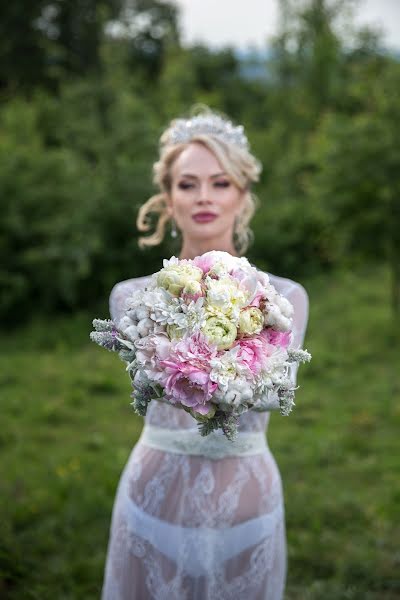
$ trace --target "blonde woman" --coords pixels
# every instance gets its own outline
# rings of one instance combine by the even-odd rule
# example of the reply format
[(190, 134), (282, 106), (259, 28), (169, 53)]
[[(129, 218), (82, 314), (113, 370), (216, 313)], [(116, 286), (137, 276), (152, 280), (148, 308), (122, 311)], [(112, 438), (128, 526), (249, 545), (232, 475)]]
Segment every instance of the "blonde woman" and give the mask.
[[(149, 406), (142, 434), (132, 452), (121, 477), (114, 504), (102, 595), (103, 600), (277, 600), (283, 599), (287, 567), (284, 507), (280, 474), (273, 456), (268, 448), (265, 435), (270, 413), (250, 411), (240, 416), (238, 436), (250, 442), (246, 451), (233, 450), (226, 438), (221, 435), (218, 448), (210, 448), (207, 438), (199, 436), (196, 422), (187, 412), (159, 401), (153, 401)], [(243, 256), (251, 239), (250, 221), (257, 205), (250, 186), (259, 179), (261, 166), (251, 152), (243, 129), (210, 110), (188, 119), (174, 119), (161, 137), (159, 159), (154, 166), (154, 179), (160, 191), (140, 208), (137, 223), (138, 229), (149, 234), (138, 239), (141, 247), (160, 244), (167, 230), (181, 238), (180, 258), (190, 259), (210, 250), (223, 250), (235, 256)], [(269, 274), (271, 283), (294, 304), (294, 347), (302, 345), (308, 317), (308, 299), (304, 288), (294, 281)], [(132, 290), (146, 285), (150, 276), (131, 279), (115, 285), (110, 296), (110, 316), (118, 322), (123, 313), (125, 299)], [(149, 233), (151, 213), (157, 216), (155, 230)], [(271, 402), (271, 409), (279, 407), (277, 402)]]

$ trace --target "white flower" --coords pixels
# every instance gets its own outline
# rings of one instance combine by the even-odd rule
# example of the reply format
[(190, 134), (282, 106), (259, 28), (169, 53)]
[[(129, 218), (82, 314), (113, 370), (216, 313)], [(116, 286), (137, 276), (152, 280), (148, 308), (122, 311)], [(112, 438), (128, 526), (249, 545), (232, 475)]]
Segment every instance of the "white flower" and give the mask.
[(265, 393), (268, 389), (272, 389), (283, 380), (287, 377), (289, 365), (288, 360), (288, 353), (284, 348), (276, 347), (272, 353), (265, 362), (256, 385), (256, 394)]
[(294, 310), (293, 306), (288, 299), (283, 296), (279, 294), (276, 294), (273, 301), (279, 308), (283, 316), (289, 318), (293, 316)]
[(239, 319), (239, 329), (240, 333), (247, 335), (251, 335), (259, 333), (262, 331), (264, 323), (264, 317), (262, 313), (258, 308), (254, 307), (247, 307), (240, 312)]
[(125, 328), (123, 332), (131, 341), (136, 341), (140, 336), (138, 329), (136, 325), (131, 324), (131, 325)]
[(165, 267), (158, 273), (157, 282), (159, 286), (166, 289), (171, 294), (176, 297), (180, 295), (183, 289), (193, 281), (201, 282), (203, 271), (199, 268), (189, 263), (182, 262), (179, 264), (171, 264)]
[(120, 320), (118, 324), (118, 328), (121, 332), (125, 332), (127, 328), (131, 327), (133, 324), (134, 323), (131, 318), (127, 315), (124, 315)]
[(219, 311), (237, 320), (239, 316), (241, 308), (247, 305), (249, 294), (245, 289), (241, 288), (238, 282), (233, 278), (229, 276), (225, 276), (218, 279), (206, 278), (207, 290), (206, 289), (207, 309), (215, 315), (215, 311)]
[(150, 309), (146, 306), (139, 306), (136, 310), (136, 317), (138, 321), (148, 318), (150, 313)]
[(247, 368), (243, 366), (241, 362), (236, 358), (240, 348), (237, 346), (217, 357), (210, 360), (211, 369), (210, 374), (210, 379), (218, 384), (220, 389), (225, 391), (230, 384), (239, 377), (244, 377), (248, 372)]
[(265, 306), (264, 313), (264, 321), (265, 325), (270, 326), (279, 331), (285, 332), (286, 331), (290, 331), (292, 325), (292, 321), (281, 313), (279, 306), (274, 303), (267, 302)]
[(253, 392), (246, 379), (238, 377), (229, 382), (229, 386), (218, 389), (215, 394), (216, 403), (237, 408), (243, 405), (247, 402), (251, 402), (253, 398)]
[(201, 256), (206, 257), (211, 256), (213, 260), (213, 264), (219, 263), (224, 265), (227, 271), (237, 268), (252, 268), (247, 258), (245, 257), (236, 257), (227, 252), (223, 251), (218, 251), (214, 250), (205, 253)]
[(231, 347), (237, 336), (237, 329), (235, 324), (227, 317), (222, 313), (217, 316), (211, 316), (207, 318), (202, 328), (202, 331), (209, 341), (209, 343), (215, 345), (220, 350), (227, 349)]
[(222, 277), (228, 274), (228, 270), (227, 265), (224, 261), (220, 260), (217, 260), (208, 272), (208, 275), (215, 275), (219, 277)]
[(195, 280), (192, 280), (187, 283), (183, 289), (183, 293), (186, 294), (193, 295), (197, 294), (201, 294), (202, 290), (201, 284), (200, 282)]
[(150, 297), (149, 295), (149, 302), (152, 302), (152, 306), (150, 314), (150, 318), (156, 322), (165, 325), (174, 323), (174, 315), (181, 312), (181, 303), (179, 299), (172, 297), (164, 289), (159, 289), (156, 294), (154, 291)]
[(190, 332), (194, 332), (200, 330), (204, 325), (206, 321), (206, 312), (204, 308), (204, 297), (200, 297), (195, 301), (191, 301), (188, 305), (183, 301), (181, 306), (184, 317), (181, 322), (183, 325), (184, 329)]
[(144, 318), (139, 321), (137, 325), (137, 330), (140, 336), (143, 337), (147, 336), (153, 329), (154, 323), (150, 318)]

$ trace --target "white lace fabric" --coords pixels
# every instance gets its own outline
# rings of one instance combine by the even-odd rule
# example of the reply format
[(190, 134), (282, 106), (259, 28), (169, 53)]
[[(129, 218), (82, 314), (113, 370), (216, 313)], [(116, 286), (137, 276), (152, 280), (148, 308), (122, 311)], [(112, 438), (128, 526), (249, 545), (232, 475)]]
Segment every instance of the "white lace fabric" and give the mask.
[[(251, 411), (241, 415), (239, 422), (239, 447), (228, 447), (231, 442), (219, 434), (210, 437), (210, 448), (214, 443), (214, 455), (210, 456), (205, 444), (207, 440), (197, 434), (192, 417), (184, 411), (161, 402), (152, 402), (149, 406), (142, 435), (131, 453), (120, 480), (113, 509), (102, 594), (102, 600), (228, 600), (282, 600), (286, 576), (286, 542), (282, 485), (279, 470), (266, 442), (266, 432), (270, 414)], [(307, 295), (303, 287), (292, 281), (270, 275), (272, 284), (295, 306), (293, 347), (302, 345), (308, 317)], [(149, 278), (145, 277), (121, 282), (113, 288), (110, 298), (110, 314), (117, 322), (123, 313), (125, 299), (134, 288), (145, 285)], [(291, 373), (296, 380), (297, 372)]]
[(172, 453), (204, 456), (209, 458), (215, 460), (229, 456), (246, 456), (258, 454), (263, 452), (266, 446), (266, 439), (263, 432), (239, 432), (234, 440), (230, 440), (225, 437), (221, 430), (214, 431), (205, 437), (201, 436), (197, 429), (181, 429), (170, 430), (164, 427), (159, 427), (146, 423), (144, 427), (139, 441), (147, 446)]

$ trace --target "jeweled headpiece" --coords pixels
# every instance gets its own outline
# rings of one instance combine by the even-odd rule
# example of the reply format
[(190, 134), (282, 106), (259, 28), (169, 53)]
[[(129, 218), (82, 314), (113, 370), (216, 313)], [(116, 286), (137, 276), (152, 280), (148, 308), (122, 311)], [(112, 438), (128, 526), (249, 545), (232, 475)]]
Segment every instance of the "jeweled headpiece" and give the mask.
[(213, 113), (207, 113), (195, 116), (188, 119), (175, 119), (162, 140), (163, 145), (189, 142), (195, 136), (201, 134), (210, 134), (218, 137), (227, 143), (236, 145), (244, 149), (249, 150), (249, 143), (244, 131), (243, 125), (236, 126), (230, 121), (223, 118)]

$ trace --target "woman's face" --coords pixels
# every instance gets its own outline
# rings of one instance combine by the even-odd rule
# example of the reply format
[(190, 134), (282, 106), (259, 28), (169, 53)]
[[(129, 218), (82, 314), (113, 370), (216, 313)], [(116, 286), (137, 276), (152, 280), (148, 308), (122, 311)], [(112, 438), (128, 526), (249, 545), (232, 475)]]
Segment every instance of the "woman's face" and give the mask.
[(174, 219), (186, 242), (210, 241), (210, 245), (223, 241), (232, 240), (235, 217), (243, 210), (244, 192), (234, 184), (213, 153), (206, 147), (200, 143), (192, 142), (184, 149), (173, 164), (171, 169), (172, 181), (169, 203), (169, 212)]

